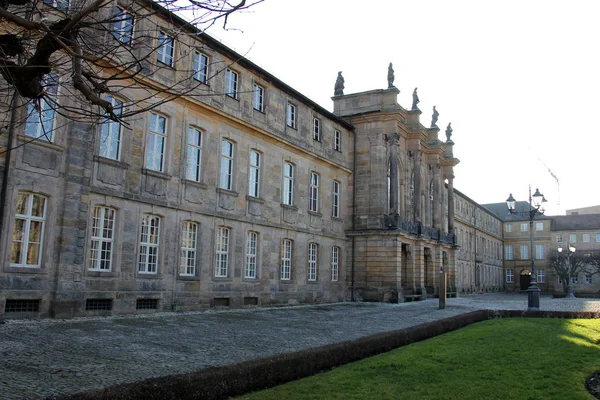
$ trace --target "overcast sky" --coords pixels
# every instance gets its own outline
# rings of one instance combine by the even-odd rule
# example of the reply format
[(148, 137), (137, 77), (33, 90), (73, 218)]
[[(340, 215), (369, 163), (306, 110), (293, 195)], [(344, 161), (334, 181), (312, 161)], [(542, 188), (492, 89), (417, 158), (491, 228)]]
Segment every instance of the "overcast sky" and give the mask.
[[(440, 139), (448, 122), (452, 122), (455, 157), (461, 160), (455, 171), (455, 188), (480, 203), (503, 202), (511, 192), (517, 200), (527, 200), (528, 185), (539, 188), (548, 200), (547, 215), (564, 214), (563, 210), (600, 204), (600, 183), (597, 178), (600, 138), (597, 119), (600, 91), (599, 22), (600, 0), (543, 1), (523, 0), (496, 1), (400, 0), (358, 1), (350, 0), (266, 0), (247, 13), (230, 17), (229, 27), (240, 29), (225, 32), (214, 26), (208, 32), (327, 109), (333, 110), (332, 96), (337, 72), (343, 71), (346, 94), (387, 87), (387, 65), (392, 61), (395, 71), (395, 85), (400, 91), (399, 104), (410, 109), (412, 90), (418, 86), (422, 125), (430, 126), (432, 105), (439, 110)], [(549, 172), (548, 167), (559, 180), (559, 185)]]

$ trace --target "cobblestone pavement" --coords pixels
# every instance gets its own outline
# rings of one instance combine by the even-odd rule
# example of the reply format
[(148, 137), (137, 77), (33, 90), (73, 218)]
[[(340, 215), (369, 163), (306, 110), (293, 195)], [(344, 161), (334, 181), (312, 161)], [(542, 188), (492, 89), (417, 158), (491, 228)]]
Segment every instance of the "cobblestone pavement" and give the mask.
[[(205, 367), (221, 365), (353, 339), (380, 332), (404, 328), (480, 309), (526, 309), (526, 295), (506, 294), (485, 294), (448, 299), (448, 308), (439, 311), (437, 299), (402, 304), (348, 303), (269, 309), (255, 309), (154, 314), (101, 318), (80, 318), (69, 320), (9, 320), (0, 326), (0, 399), (32, 399), (61, 394), (68, 394), (146, 378), (194, 371)], [(600, 300), (574, 299), (555, 299), (541, 297), (541, 310), (577, 310), (600, 311)]]

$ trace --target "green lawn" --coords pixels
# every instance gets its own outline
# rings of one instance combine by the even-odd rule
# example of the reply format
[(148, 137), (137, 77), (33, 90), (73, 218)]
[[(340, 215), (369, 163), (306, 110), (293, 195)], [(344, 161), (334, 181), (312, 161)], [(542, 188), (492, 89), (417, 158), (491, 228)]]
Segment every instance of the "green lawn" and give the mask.
[(466, 328), (394, 350), (394, 351), (340, 367), (328, 372), (270, 389), (239, 397), (243, 399), (466, 399), (594, 399), (585, 389), (585, 379), (600, 367), (600, 320), (524, 319), (499, 319), (474, 324)]

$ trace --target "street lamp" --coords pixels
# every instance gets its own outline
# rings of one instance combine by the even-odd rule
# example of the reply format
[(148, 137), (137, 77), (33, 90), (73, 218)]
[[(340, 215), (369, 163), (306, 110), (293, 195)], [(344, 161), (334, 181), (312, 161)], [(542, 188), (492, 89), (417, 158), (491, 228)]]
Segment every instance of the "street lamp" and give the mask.
[(529, 188), (529, 210), (525, 211), (516, 211), (516, 201), (511, 193), (509, 197), (506, 201), (509, 212), (512, 214), (527, 216), (529, 220), (530, 243), (531, 265), (531, 272), (530, 285), (527, 290), (528, 294), (528, 310), (539, 310), (539, 306), (540, 290), (537, 284), (534, 262), (533, 233), (533, 221), (536, 215), (542, 215), (544, 211), (542, 204), (547, 201), (537, 188), (533, 196), (531, 193), (531, 185)]
[[(571, 263), (570, 258), (573, 253), (575, 253), (576, 249), (575, 247), (569, 244), (567, 246), (567, 250), (566, 254), (567, 258), (568, 273), (567, 288), (567, 297), (570, 298), (575, 298), (575, 297), (572, 286), (571, 285)], [(562, 247), (558, 247), (557, 252), (562, 253), (563, 249)]]

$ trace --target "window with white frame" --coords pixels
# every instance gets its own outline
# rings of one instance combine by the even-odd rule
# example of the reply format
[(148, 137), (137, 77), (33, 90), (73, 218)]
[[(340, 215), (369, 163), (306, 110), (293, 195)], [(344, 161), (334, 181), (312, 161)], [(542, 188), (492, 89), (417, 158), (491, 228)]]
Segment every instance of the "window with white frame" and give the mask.
[(529, 252), (528, 245), (521, 245), (521, 259), (524, 260), (529, 259)]
[(295, 129), (296, 127), (296, 117), (297, 119), (296, 112), (296, 106), (290, 103), (287, 103), (286, 121), (287, 125), (288, 126)]
[(528, 230), (528, 224), (526, 223), (521, 223), (520, 226), (520, 231), (523, 232), (527, 232)]
[(339, 277), (339, 263), (340, 249), (337, 245), (332, 247), (331, 269), (331, 281), (338, 281)]
[(538, 269), (536, 270), (537, 276), (537, 282), (540, 283), (545, 283), (545, 270), (543, 269)]
[(341, 185), (339, 181), (333, 180), (332, 195), (332, 217), (337, 218), (341, 217), (340, 216), (340, 189)]
[(10, 266), (37, 268), (41, 267), (42, 243), (44, 232), (46, 216), (46, 207), (47, 199), (43, 196), (31, 193), (19, 192), (17, 198), (17, 204), (13, 229), (10, 260)]
[(264, 88), (258, 84), (254, 83), (253, 88), (253, 108), (261, 112), (264, 112)]
[(292, 163), (284, 163), (283, 184), (283, 205), (293, 205), (294, 195), (294, 167)]
[(147, 138), (146, 159), (146, 168), (164, 173), (165, 167), (165, 155), (167, 135), (167, 120), (165, 116), (150, 112), (150, 124)]
[(228, 68), (225, 72), (225, 92), (227, 96), (237, 99), (238, 97), (238, 81), (239, 77), (238, 73)]
[(576, 243), (577, 237), (577, 236), (574, 232), (573, 234), (569, 234), (569, 243), (571, 244)]
[(321, 123), (319, 119), (317, 118), (313, 118), (313, 140), (320, 141), (321, 141)]
[(334, 150), (340, 152), (341, 152), (341, 133), (339, 130), (335, 130), (334, 133)]
[(588, 274), (586, 274), (585, 277), (585, 284), (592, 284), (592, 275)]
[(112, 260), (114, 237), (115, 211), (114, 209), (102, 206), (95, 206), (93, 210), (91, 229), (91, 238), (88, 261), (88, 269), (92, 271), (111, 271), (112, 265)]
[(544, 229), (544, 223), (542, 222), (536, 222), (536, 231), (543, 231)]
[(139, 254), (138, 265), (138, 273), (157, 274), (159, 244), (160, 238), (160, 217), (155, 215), (144, 215), (142, 218)]
[(536, 247), (536, 259), (540, 260), (544, 259), (545, 255), (544, 246), (543, 244), (537, 244)]
[(158, 39), (158, 47), (157, 60), (160, 62), (169, 66), (173, 66), (174, 44), (174, 38), (164, 32), (160, 31)]
[(187, 143), (186, 166), (186, 179), (193, 181), (200, 182), (201, 180), (201, 169), (203, 137), (202, 131), (194, 127), (188, 127)]
[(217, 227), (216, 244), (215, 271), (215, 277), (227, 277), (228, 275), (229, 248), (230, 244), (230, 229), (226, 227)]
[(28, 112), (25, 127), (25, 135), (31, 137), (43, 139), (49, 142), (54, 142), (55, 138), (54, 132), (58, 90), (59, 84), (59, 78), (57, 74), (53, 73), (49, 73), (44, 76), (42, 80), (42, 84), (45, 94), (43, 98), (30, 100), (28, 104)]
[(282, 243), (282, 255), (281, 270), (280, 274), (281, 276), (281, 280), (291, 280), (292, 255), (293, 253), (293, 243), (291, 239), (284, 239)]
[(576, 275), (572, 275), (571, 278), (571, 284), (578, 284), (578, 276)]
[(179, 270), (179, 274), (182, 276), (196, 276), (197, 248), (198, 224), (190, 221), (185, 221), (182, 223), (181, 238), (181, 242)]
[(255, 150), (251, 150), (250, 153), (249, 179), (249, 196), (253, 197), (258, 198), (260, 193), (260, 176), (261, 160), (261, 156), (259, 152)]
[(505, 226), (505, 232), (509, 233), (512, 232), (512, 225), (511, 223), (507, 223)]
[(43, 3), (47, 4), (55, 8), (60, 11), (67, 12), (69, 7), (69, 0), (43, 0)]
[(511, 245), (506, 245), (505, 248), (505, 259), (508, 260), (512, 260), (514, 259), (514, 255), (513, 246)]
[(133, 14), (120, 7), (117, 7), (115, 15), (112, 20), (113, 24), (112, 34), (115, 39), (124, 44), (131, 44), (133, 36), (134, 22), (134, 18)]
[(506, 272), (506, 283), (513, 283), (514, 279), (514, 273), (512, 269), (507, 269)]
[(246, 278), (253, 279), (257, 277), (257, 255), (258, 237), (258, 233), (253, 231), (248, 231), (246, 241), (246, 249), (245, 260), (244, 277)]
[(583, 233), (582, 236), (582, 242), (587, 243), (589, 243), (591, 240), (591, 235), (588, 233)]
[(204, 54), (198, 51), (194, 51), (193, 58), (193, 72), (194, 70), (193, 78), (199, 82), (206, 83), (208, 78), (208, 70), (209, 58)]
[(309, 211), (316, 212), (318, 211), (318, 203), (319, 181), (319, 175), (315, 172), (311, 173), (311, 177), (309, 191)]
[[(120, 122), (111, 120), (111, 119), (105, 117), (101, 123), (100, 152), (99, 151), (101, 157), (109, 158), (115, 160), (119, 160), (120, 158), (122, 135), (121, 136), (122, 127)], [(109, 101), (113, 108), (113, 112), (117, 117), (121, 114), (123, 105), (122, 101), (111, 96), (107, 96), (105, 100)]]
[(221, 189), (232, 190), (233, 188), (233, 175), (234, 148), (234, 144), (228, 140), (222, 139), (221, 143), (220, 174), (219, 186)]
[(558, 243), (562, 243), (563, 241), (563, 235), (561, 234), (556, 234), (556, 242)]
[(307, 279), (310, 281), (317, 281), (317, 265), (318, 249), (318, 245), (315, 243), (309, 243), (308, 266), (308, 272)]

